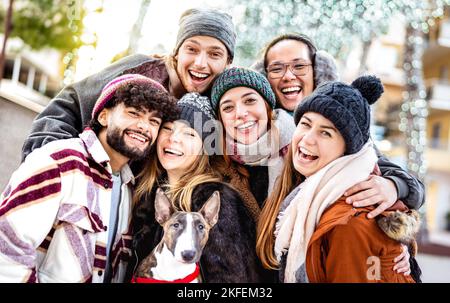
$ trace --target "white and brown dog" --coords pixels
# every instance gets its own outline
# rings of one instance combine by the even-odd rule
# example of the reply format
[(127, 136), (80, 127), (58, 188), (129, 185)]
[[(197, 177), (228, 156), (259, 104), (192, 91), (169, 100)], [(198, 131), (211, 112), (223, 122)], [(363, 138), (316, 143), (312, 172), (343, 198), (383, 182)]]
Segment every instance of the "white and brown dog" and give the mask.
[(220, 196), (218, 191), (215, 191), (203, 206), (199, 212), (195, 212), (175, 211), (170, 201), (161, 189), (157, 189), (155, 201), (155, 216), (158, 223), (163, 227), (164, 233), (162, 240), (154, 249), (140, 264), (137, 269), (135, 278), (133, 278), (133, 282), (140, 283), (180, 283), (199, 282), (199, 268), (198, 264), (204, 247), (208, 241), (209, 231), (217, 223), (220, 207)]

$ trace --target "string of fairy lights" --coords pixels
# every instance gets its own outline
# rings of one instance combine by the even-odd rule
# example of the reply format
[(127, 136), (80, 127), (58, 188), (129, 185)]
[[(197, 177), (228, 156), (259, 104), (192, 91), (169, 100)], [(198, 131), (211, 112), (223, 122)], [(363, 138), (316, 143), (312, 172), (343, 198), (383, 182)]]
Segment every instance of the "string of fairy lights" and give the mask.
[(405, 90), (403, 96), (403, 102), (399, 116), (400, 120), (399, 129), (405, 134), (407, 151), (407, 167), (410, 172), (415, 175), (421, 180), (425, 178), (427, 167), (424, 151), (427, 144), (426, 129), (426, 124), (428, 112), (426, 99), (427, 95), (422, 75), (422, 57), (425, 46), (424, 35), (428, 33), (431, 27), (435, 25), (437, 19), (441, 18), (444, 14), (445, 5), (449, 5), (449, 1), (436, 0), (434, 1), (412, 1), (405, 9), (405, 14), (408, 26), (407, 31), (408, 37), (405, 42), (404, 62), (403, 67), (405, 74)]

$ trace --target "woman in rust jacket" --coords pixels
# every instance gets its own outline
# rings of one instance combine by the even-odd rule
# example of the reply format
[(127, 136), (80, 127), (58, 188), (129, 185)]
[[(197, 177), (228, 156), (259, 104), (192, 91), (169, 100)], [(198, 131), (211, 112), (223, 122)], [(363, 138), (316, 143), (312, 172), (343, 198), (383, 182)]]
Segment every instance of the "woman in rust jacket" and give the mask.
[(280, 280), (286, 282), (415, 282), (411, 275), (398, 273), (394, 269), (394, 259), (402, 250), (401, 243), (413, 244), (418, 227), (418, 216), (409, 210), (401, 201), (397, 201), (391, 208), (374, 219), (367, 216), (373, 207), (355, 209), (352, 205), (346, 203), (344, 194), (347, 189), (377, 170), (377, 159), (373, 144), (369, 138), (370, 116), (370, 105), (378, 99), (383, 91), (380, 80), (371, 76), (357, 78), (350, 86), (340, 82), (332, 82), (322, 85), (299, 105), (294, 116), (297, 126), (282, 175), (274, 191), (267, 201), (260, 218), (258, 229), (257, 252), (264, 263), (280, 267)]

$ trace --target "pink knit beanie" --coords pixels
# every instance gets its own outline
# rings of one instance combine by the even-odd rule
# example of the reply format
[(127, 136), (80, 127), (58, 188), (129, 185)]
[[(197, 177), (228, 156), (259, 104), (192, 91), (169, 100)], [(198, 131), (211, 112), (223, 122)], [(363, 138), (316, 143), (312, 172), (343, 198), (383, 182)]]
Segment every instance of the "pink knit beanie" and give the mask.
[(92, 118), (95, 119), (105, 106), (108, 101), (114, 96), (116, 90), (128, 84), (147, 84), (155, 89), (160, 90), (167, 92), (165, 88), (159, 83), (149, 78), (142, 75), (136, 74), (125, 74), (118, 77), (109, 82), (103, 89), (99, 97), (96, 102), (92, 112)]

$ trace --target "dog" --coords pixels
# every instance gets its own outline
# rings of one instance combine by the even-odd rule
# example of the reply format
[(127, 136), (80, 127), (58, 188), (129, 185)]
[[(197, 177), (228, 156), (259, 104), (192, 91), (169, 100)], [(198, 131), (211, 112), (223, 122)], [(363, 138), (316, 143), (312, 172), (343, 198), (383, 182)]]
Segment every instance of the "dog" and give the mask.
[(200, 259), (203, 249), (208, 241), (209, 233), (218, 220), (220, 205), (220, 195), (218, 191), (215, 191), (203, 206), (199, 212), (195, 212), (175, 211), (169, 199), (159, 187), (156, 192), (155, 203), (155, 216), (156, 220), (163, 228), (164, 234), (162, 240), (146, 258), (142, 260), (137, 269), (133, 282), (138, 283), (195, 283), (200, 282), (199, 267), (198, 263)]

